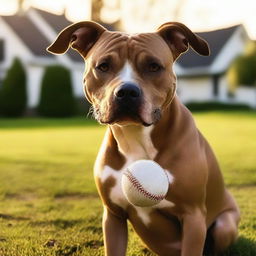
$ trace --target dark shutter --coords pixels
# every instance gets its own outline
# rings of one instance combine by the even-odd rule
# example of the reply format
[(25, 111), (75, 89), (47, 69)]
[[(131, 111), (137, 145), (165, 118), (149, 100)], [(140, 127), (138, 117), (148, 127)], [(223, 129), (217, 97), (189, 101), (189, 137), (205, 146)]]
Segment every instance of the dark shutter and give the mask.
[(0, 39), (0, 62), (4, 61), (4, 54), (5, 56), (4, 51), (4, 40), (2, 39)]
[(212, 78), (213, 80), (212, 79), (213, 83), (213, 95), (216, 97), (220, 96), (219, 95), (219, 81), (220, 75), (216, 74), (214, 74)]

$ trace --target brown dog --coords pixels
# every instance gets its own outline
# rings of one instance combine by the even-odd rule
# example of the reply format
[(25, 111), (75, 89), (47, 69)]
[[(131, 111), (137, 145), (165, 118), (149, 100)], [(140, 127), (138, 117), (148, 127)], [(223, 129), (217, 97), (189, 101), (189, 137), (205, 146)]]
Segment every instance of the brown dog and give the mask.
[[(172, 256), (176, 255), (189, 256), (202, 256), (207, 234), (213, 239), (213, 248), (215, 253), (223, 251), (236, 239), (239, 219), (239, 210), (234, 200), (225, 187), (219, 167), (213, 152), (205, 139), (197, 129), (191, 114), (188, 110), (179, 100), (175, 93), (176, 85), (176, 78), (172, 68), (174, 61), (191, 46), (198, 53), (202, 55), (209, 55), (209, 50), (206, 42), (188, 29), (185, 25), (175, 22), (164, 23), (155, 33), (128, 34), (120, 32), (110, 32), (95, 22), (79, 22), (68, 27), (61, 31), (55, 42), (47, 49), (54, 54), (63, 54), (70, 46), (79, 52), (86, 61), (86, 68), (84, 82), (84, 90), (87, 98), (93, 105), (95, 117), (100, 123), (109, 124), (95, 166), (95, 178), (98, 190), (104, 205), (103, 226), (106, 256), (122, 256), (126, 254), (127, 240), (127, 220), (129, 220), (137, 233), (146, 245), (154, 252), (162, 256)], [(122, 192), (120, 182), (123, 171), (132, 162), (141, 159), (151, 159), (160, 164), (172, 177), (172, 182), (165, 200), (153, 207), (136, 207), (127, 201)]]

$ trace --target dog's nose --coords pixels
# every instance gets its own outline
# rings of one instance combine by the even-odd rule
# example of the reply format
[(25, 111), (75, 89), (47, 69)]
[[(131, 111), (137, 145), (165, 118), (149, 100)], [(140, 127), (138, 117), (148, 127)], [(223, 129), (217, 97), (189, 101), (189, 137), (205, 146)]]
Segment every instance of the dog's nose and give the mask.
[(115, 89), (114, 94), (117, 100), (124, 101), (136, 101), (140, 98), (141, 94), (141, 91), (139, 87), (134, 84), (130, 83), (124, 83), (119, 87)]

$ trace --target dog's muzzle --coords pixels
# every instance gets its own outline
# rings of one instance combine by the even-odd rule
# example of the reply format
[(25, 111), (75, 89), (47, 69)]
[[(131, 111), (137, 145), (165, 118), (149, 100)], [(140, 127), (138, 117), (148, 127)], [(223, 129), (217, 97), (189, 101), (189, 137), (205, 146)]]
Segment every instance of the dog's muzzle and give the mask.
[(142, 91), (136, 84), (130, 83), (123, 83), (114, 90), (113, 95), (112, 101), (111, 108), (109, 112), (100, 112), (99, 109), (95, 108), (94, 113), (97, 120), (101, 123), (105, 124), (124, 123), (122, 122), (140, 123), (145, 126), (149, 126), (158, 121), (161, 115), (160, 110), (156, 109), (152, 114), (152, 122), (145, 122), (142, 115), (143, 101), (143, 95)]
[(141, 103), (142, 103), (142, 93), (140, 88), (136, 85), (132, 83), (124, 83), (115, 89), (114, 94), (114, 99), (116, 107), (115, 111), (115, 115), (119, 118), (123, 118), (127, 117), (131, 118), (135, 118), (139, 115)]

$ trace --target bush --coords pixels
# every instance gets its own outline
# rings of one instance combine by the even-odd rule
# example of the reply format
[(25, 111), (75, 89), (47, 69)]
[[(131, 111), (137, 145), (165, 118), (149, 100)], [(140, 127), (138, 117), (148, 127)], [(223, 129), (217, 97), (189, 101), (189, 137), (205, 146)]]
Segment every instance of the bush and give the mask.
[(237, 57), (229, 69), (227, 75), (229, 83), (233, 89), (240, 85), (251, 86), (255, 86), (256, 84), (256, 53), (252, 51), (250, 52), (252, 53), (245, 55)]
[(71, 116), (75, 114), (75, 101), (72, 89), (72, 86), (70, 72), (69, 70), (62, 66), (56, 65), (48, 66), (45, 71), (42, 81), (40, 98), (38, 108), (38, 113), (43, 116), (52, 117), (66, 117)]
[(194, 112), (199, 111), (208, 111), (223, 110), (227, 111), (228, 110), (232, 111), (235, 110), (251, 110), (251, 109), (248, 105), (244, 104), (230, 104), (218, 102), (211, 101), (213, 102), (191, 102), (186, 104), (186, 106), (189, 110)]
[(85, 97), (78, 97), (76, 100), (77, 114), (79, 115), (86, 116), (90, 117), (90, 112), (89, 114), (91, 106), (91, 105), (87, 100)]
[(27, 103), (26, 80), (26, 75), (25, 71), (21, 62), (18, 58), (15, 58), (3, 81), (0, 92), (0, 114), (7, 117), (17, 117), (23, 115), (25, 111)]
[(247, 45), (245, 51), (245, 55), (256, 55), (256, 41), (250, 41)]

